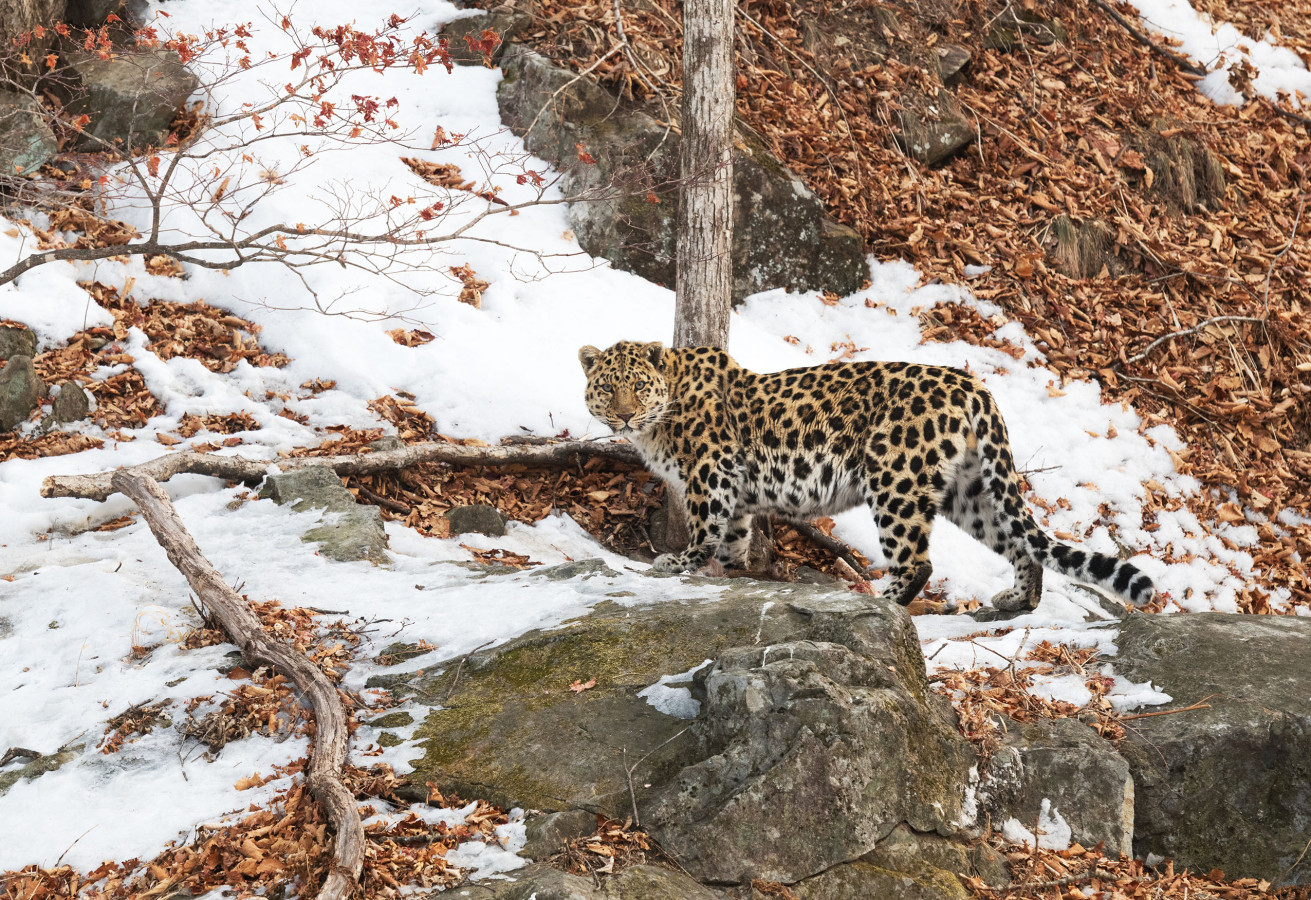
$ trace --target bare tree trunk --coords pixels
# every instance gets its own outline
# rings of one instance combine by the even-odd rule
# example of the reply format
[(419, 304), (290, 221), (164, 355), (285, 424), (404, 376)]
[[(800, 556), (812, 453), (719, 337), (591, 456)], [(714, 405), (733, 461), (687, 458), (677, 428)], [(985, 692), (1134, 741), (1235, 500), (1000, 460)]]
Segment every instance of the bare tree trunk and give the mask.
[(684, 10), (682, 134), (680, 148), (681, 195), (677, 228), (677, 295), (673, 345), (727, 347), (732, 280), (732, 131), (735, 97), (733, 46), (734, 0), (685, 0)]

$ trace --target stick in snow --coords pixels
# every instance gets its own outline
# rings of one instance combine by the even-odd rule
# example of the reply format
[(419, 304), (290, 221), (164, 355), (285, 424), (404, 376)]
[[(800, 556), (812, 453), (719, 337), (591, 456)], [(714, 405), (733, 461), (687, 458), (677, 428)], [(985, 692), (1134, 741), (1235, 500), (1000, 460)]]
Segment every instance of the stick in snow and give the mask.
[[(643, 465), (637, 450), (633, 445), (607, 442), (562, 441), (547, 443), (529, 443), (494, 446), (472, 446), (435, 442), (408, 445), (397, 449), (365, 454), (256, 460), (238, 456), (221, 456), (189, 451), (165, 454), (147, 462), (116, 471), (161, 482), (183, 473), (208, 475), (253, 484), (262, 480), (274, 467), (283, 472), (316, 466), (328, 466), (340, 475), (363, 474), (401, 469), (422, 463), (437, 462), (466, 465), (496, 465), (519, 464), (543, 466), (565, 466), (582, 456), (600, 456), (635, 465)], [(45, 498), (72, 497), (102, 501), (120, 490), (112, 482), (116, 473), (102, 473), (93, 475), (49, 476), (44, 480), (41, 493)]]
[(334, 684), (303, 654), (270, 638), (247, 602), (231, 589), (198, 548), (163, 489), (150, 476), (122, 468), (112, 475), (112, 489), (133, 499), (170, 561), (184, 574), (195, 593), (241, 650), (244, 661), (251, 667), (268, 665), (290, 676), (303, 697), (309, 700), (316, 727), (307, 779), (311, 794), (321, 803), (336, 834), (332, 865), (317, 900), (345, 900), (357, 887), (363, 863), (364, 830), (353, 796), (340, 781), (340, 772), (346, 760), (348, 737), (346, 714)]

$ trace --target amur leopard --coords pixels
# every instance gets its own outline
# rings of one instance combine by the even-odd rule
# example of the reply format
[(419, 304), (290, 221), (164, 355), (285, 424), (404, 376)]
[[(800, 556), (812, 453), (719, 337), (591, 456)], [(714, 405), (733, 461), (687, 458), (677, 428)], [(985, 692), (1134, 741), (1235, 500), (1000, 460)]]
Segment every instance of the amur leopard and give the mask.
[(585, 345), (578, 354), (587, 376), (586, 401), (592, 415), (635, 444), (650, 470), (674, 485), (685, 501), (690, 542), (683, 552), (658, 556), (653, 568), (666, 573), (697, 570), (714, 555), (725, 566), (742, 566), (749, 544), (751, 515), (765, 512), (796, 519), (828, 515), (863, 504), (873, 509), (892, 580), (884, 593), (904, 605), (912, 601), (930, 577), (929, 538), (935, 516), (942, 515), (1009, 560), (1015, 569), (1015, 585), (992, 600), (1003, 610), (1035, 609), (1041, 596), (1043, 566), (1110, 589), (1139, 605), (1155, 595), (1152, 580), (1131, 563), (1057, 542), (1042, 531), (1023, 502), (1006, 429), (992, 396), (974, 376), (953, 368), (898, 362), (843, 362), (757, 375), (737, 365), (726, 352), (710, 348), (665, 349), (660, 343), (620, 342), (605, 350)]

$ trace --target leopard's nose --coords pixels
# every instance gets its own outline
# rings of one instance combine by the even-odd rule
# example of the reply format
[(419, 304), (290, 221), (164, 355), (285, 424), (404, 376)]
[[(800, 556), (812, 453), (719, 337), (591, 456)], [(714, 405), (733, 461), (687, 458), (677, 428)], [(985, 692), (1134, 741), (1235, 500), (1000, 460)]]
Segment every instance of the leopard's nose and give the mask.
[(622, 421), (626, 426), (630, 421), (634, 414), (630, 412), (628, 413), (615, 413)]

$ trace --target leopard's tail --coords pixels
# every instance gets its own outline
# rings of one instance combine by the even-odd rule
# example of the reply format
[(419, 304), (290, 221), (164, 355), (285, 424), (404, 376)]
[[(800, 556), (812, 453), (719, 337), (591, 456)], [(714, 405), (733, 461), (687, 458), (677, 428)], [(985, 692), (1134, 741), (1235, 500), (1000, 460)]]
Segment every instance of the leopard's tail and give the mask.
[(1152, 579), (1130, 562), (1104, 554), (1084, 550), (1055, 540), (1042, 531), (1035, 523), (1029, 539), (1030, 554), (1037, 562), (1077, 580), (1100, 585), (1118, 594), (1137, 606), (1150, 602), (1156, 593)]
[(985, 487), (991, 493), (999, 520), (998, 530), (1012, 546), (1039, 564), (1075, 579), (1103, 586), (1137, 605), (1149, 603), (1155, 594), (1155, 587), (1150, 577), (1130, 562), (1063, 543), (1046, 534), (1035, 520), (1022, 499), (1019, 476), (1015, 466), (1005, 425), (991, 396), (980, 384), (980, 406), (971, 410), (974, 431), (981, 445), (987, 445), (990, 452), (980, 453)]

